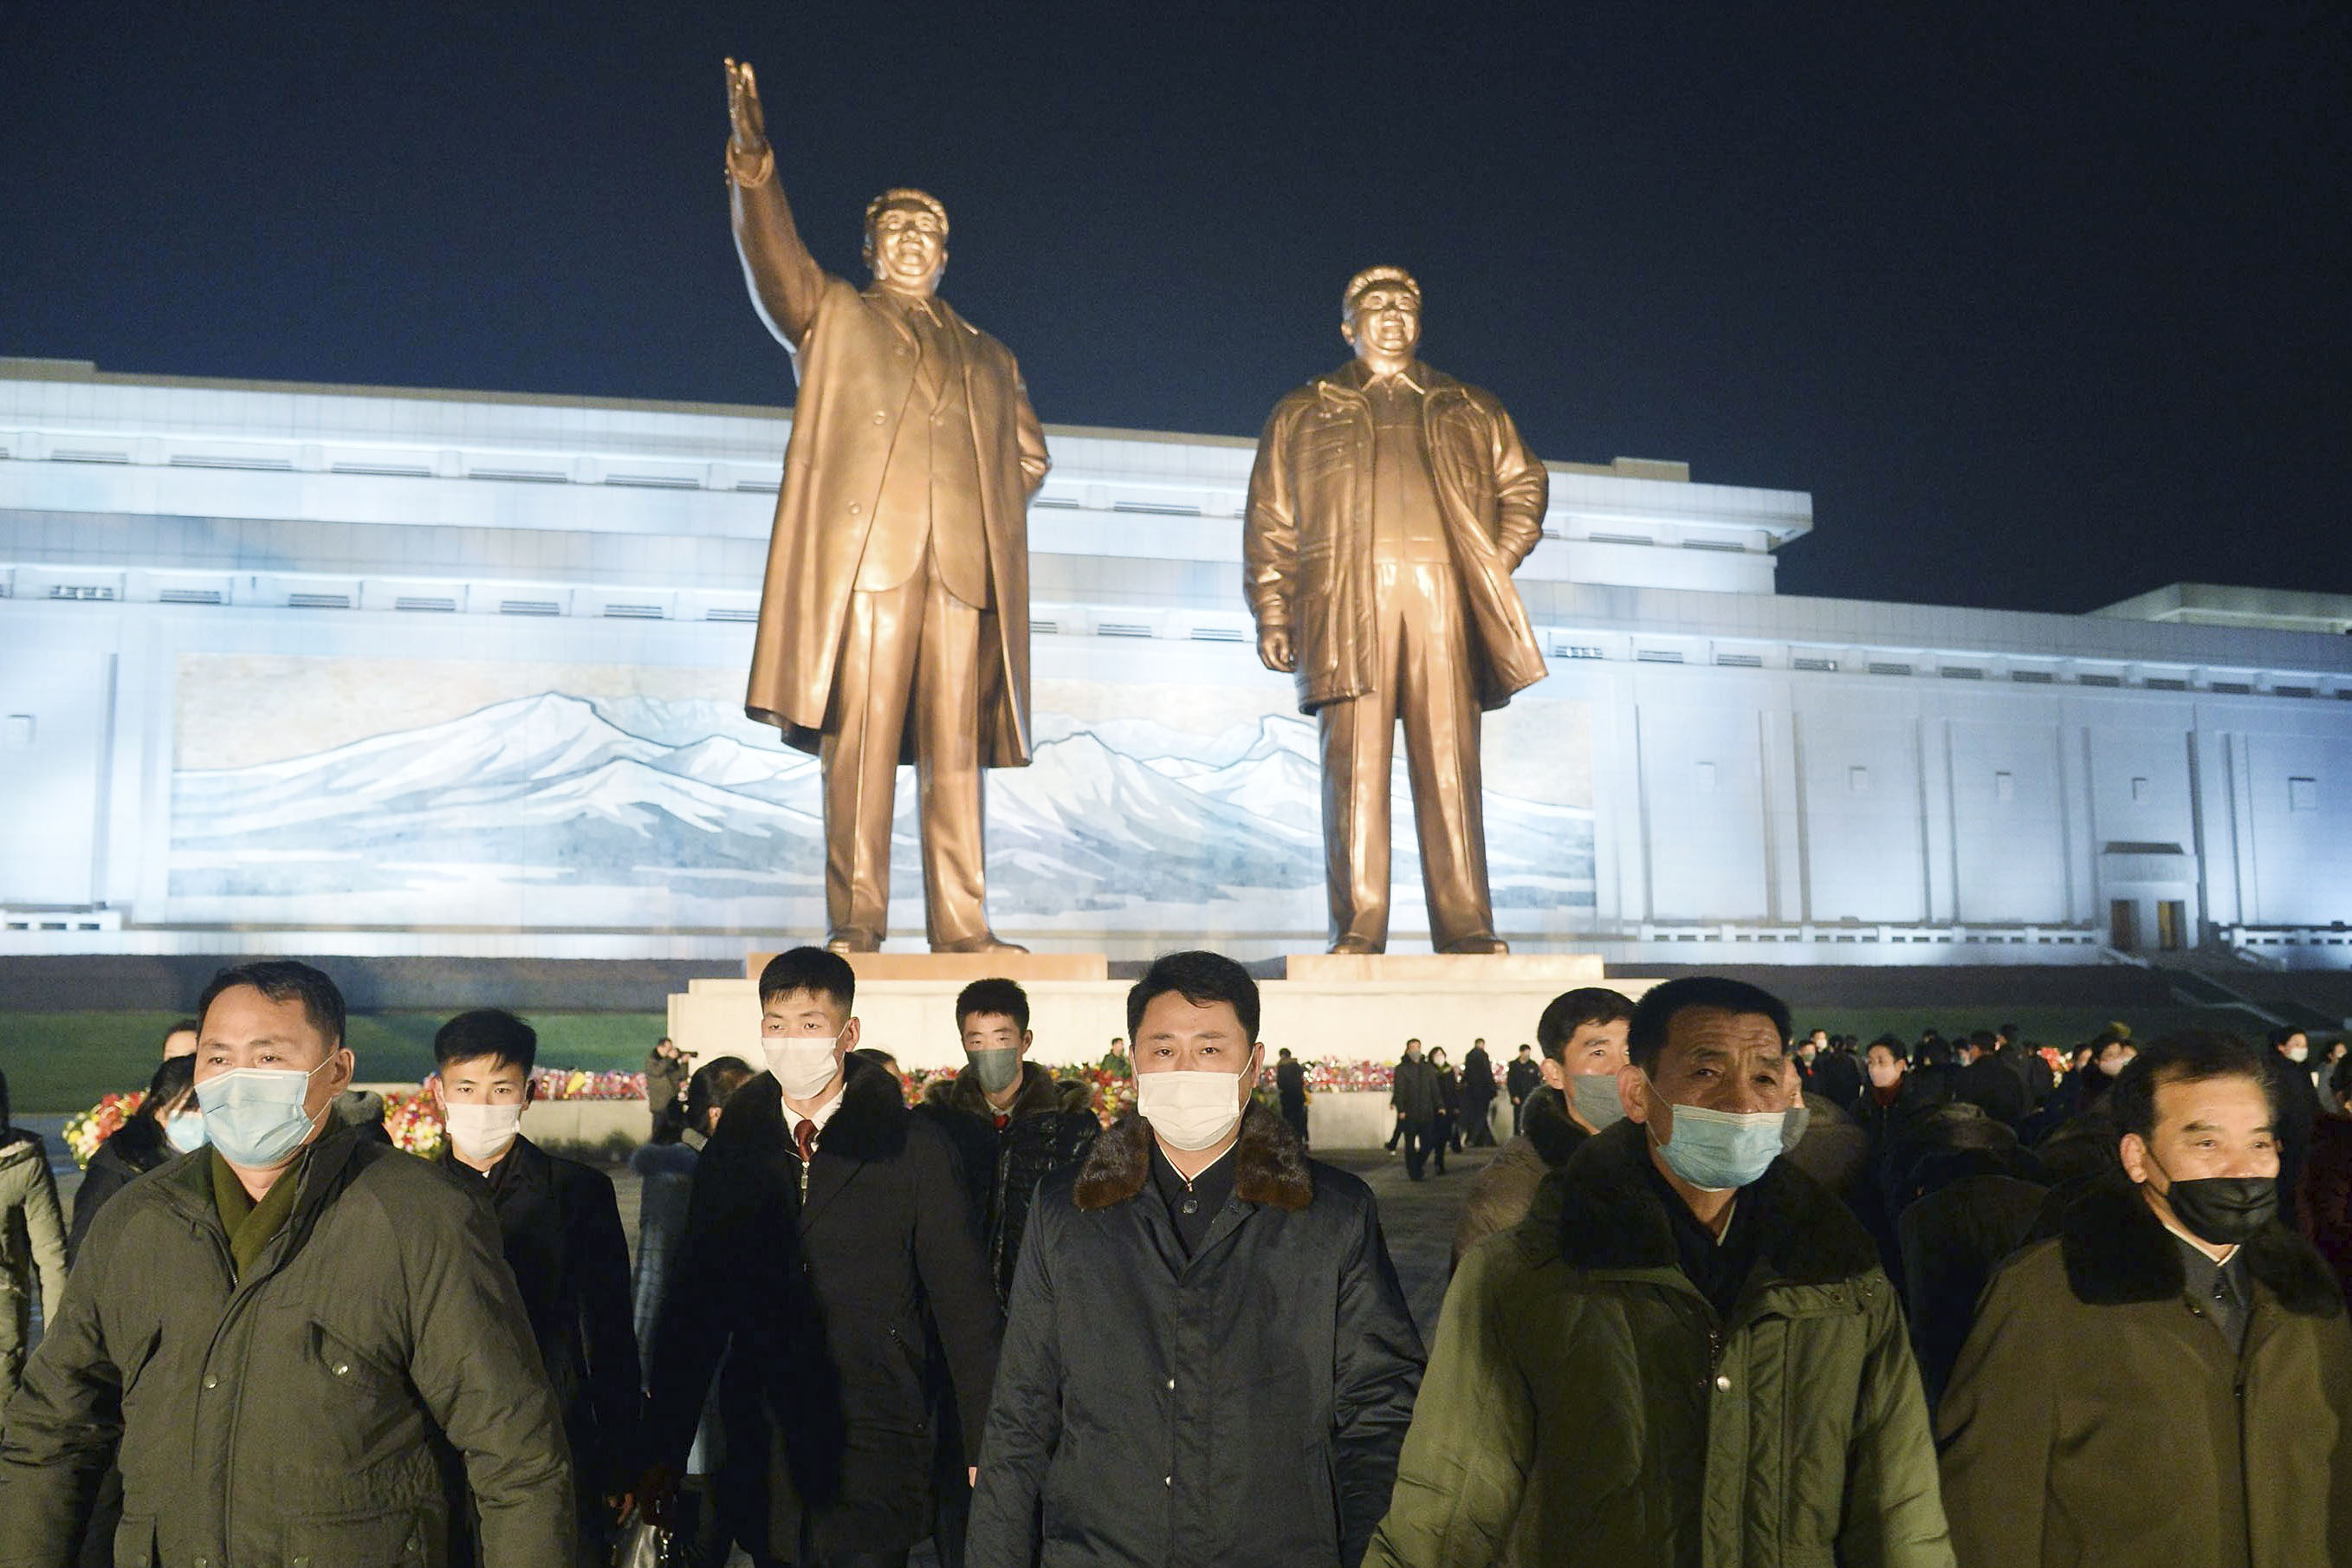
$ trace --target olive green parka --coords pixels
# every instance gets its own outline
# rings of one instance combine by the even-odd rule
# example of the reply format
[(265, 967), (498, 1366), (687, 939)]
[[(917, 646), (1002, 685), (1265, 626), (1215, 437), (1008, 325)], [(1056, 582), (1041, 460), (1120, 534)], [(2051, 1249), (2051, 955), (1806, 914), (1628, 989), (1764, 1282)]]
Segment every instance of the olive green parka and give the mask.
[(1375, 1536), (1365, 1568), (1952, 1568), (1926, 1406), (1895, 1298), (1867, 1235), (1837, 1201), (1783, 1158), (1742, 1195), (1761, 1230), (1758, 1260), (1727, 1318), (1682, 1273), (1664, 1200), (1646, 1175), (1646, 1130), (1627, 1120), (1590, 1139), (1545, 1184), (1528, 1221), (1472, 1248), (1451, 1284), (1387, 1516)]
[(2243, 1246), (2252, 1298), (2242, 1346), (2231, 1346), (2188, 1285), (2179, 1246), (2136, 1189), (2115, 1183), (2092, 1187), (2065, 1211), (2058, 1237), (2023, 1248), (1992, 1279), (1937, 1411), (1944, 1481), (1963, 1568), (2131, 1568), (2138, 1563), (2201, 1568), (2339, 1568), (2352, 1562), (2352, 1338), (2343, 1294), (2316, 1249), (2280, 1226)]
[(58, 1313), (67, 1271), (65, 1233), (59, 1202), (44, 1141), (36, 1134), (0, 1131), (0, 1405), (16, 1388), (27, 1352), (32, 1300), (38, 1300), (46, 1321)]
[(569, 1465), (559, 1412), (488, 1209), (425, 1162), (347, 1131), (322, 1137), (284, 1179), (301, 1182), (292, 1214), (240, 1279), (214, 1195), (209, 1151), (179, 1158), (131, 1182), (99, 1213), (0, 1436), (0, 1568), (51, 1568), (73, 1561), (92, 1493), (118, 1444), (124, 1502), (114, 1557), (118, 1564), (268, 1568), (439, 1568), (449, 1550), (448, 1501), (435, 1446), (443, 1437), (459, 1453), (480, 1514), (484, 1560), (501, 1568), (572, 1568), (574, 1520)]

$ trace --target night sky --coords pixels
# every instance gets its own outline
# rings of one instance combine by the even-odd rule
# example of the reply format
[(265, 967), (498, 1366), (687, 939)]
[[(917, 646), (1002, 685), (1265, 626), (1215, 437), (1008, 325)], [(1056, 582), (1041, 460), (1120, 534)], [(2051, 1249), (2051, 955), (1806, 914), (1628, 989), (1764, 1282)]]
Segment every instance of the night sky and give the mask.
[(0, 353), (90, 359), (113, 371), (773, 404), (791, 399), (789, 363), (751, 313), (726, 230), (722, 56), (756, 62), (786, 189), (823, 263), (855, 274), (863, 202), (893, 183), (930, 188), (953, 218), (947, 297), (1017, 353), (1046, 423), (1252, 435), (1282, 391), (1342, 361), (1338, 297), (1357, 267), (1402, 263), (1427, 291), (1426, 358), (1498, 394), (1547, 458), (1685, 458), (1699, 479), (1811, 490), (1818, 531), (1782, 555), (1783, 592), (2076, 611), (2178, 580), (2352, 591), (2352, 10), (2340, 4), (2014, 7), (1654, 6), (678, 4), (636, 5), (22, 5), (0, 45)]

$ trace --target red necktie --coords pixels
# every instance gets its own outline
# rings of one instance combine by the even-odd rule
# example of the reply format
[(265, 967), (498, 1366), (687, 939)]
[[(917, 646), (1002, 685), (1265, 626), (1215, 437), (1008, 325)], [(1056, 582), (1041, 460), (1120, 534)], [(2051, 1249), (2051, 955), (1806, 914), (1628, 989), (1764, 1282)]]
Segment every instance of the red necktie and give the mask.
[(812, 1158), (818, 1129), (813, 1120), (803, 1118), (794, 1128), (794, 1138), (799, 1157), (805, 1165)]

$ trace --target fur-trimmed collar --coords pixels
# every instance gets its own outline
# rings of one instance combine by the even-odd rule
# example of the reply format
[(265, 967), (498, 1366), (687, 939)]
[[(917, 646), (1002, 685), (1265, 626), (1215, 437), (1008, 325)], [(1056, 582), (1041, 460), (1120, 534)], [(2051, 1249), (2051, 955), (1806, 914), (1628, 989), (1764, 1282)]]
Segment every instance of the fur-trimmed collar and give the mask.
[(1570, 1117), (1566, 1095), (1546, 1084), (1529, 1092), (1522, 1106), (1521, 1131), (1548, 1167), (1556, 1170), (1565, 1165), (1582, 1143), (1592, 1135)]
[[(1254, 1102), (1245, 1109), (1235, 1149), (1235, 1195), (1244, 1201), (1292, 1211), (1307, 1208), (1313, 1197), (1313, 1181), (1303, 1145), (1280, 1117)], [(1075, 1182), (1073, 1197), (1079, 1210), (1101, 1210), (1136, 1196), (1149, 1181), (1152, 1135), (1148, 1121), (1132, 1112), (1106, 1130), (1093, 1143)]]
[[(2104, 1306), (2179, 1300), (2186, 1289), (2186, 1275), (2176, 1241), (2137, 1189), (2108, 1180), (2090, 1185), (2066, 1210), (2060, 1226), (2062, 1253), (2071, 1290), (2086, 1305)], [(2275, 1224), (2241, 1248), (2250, 1275), (2269, 1289), (2285, 1310), (2305, 1316), (2335, 1317), (2347, 1310), (2344, 1293), (2320, 1254), (2307, 1241)]]
[[(1021, 1081), (1013, 1101), (1006, 1113), (1014, 1121), (1064, 1110), (1063, 1090), (1049, 1070), (1037, 1063), (1023, 1062)], [(977, 1075), (967, 1068), (950, 1079), (933, 1084), (925, 1093), (926, 1101), (992, 1121), (999, 1111), (988, 1102)]]
[[(1646, 1126), (1626, 1119), (1588, 1138), (1554, 1180), (1561, 1184), (1561, 1258), (1574, 1269), (1678, 1268), (1669, 1211), (1650, 1175)], [(1760, 1256), (1780, 1276), (1795, 1284), (1823, 1285), (1847, 1280), (1879, 1265), (1875, 1244), (1846, 1208), (1813, 1179), (1784, 1159), (1777, 1159), (1750, 1188), (1761, 1215)]]

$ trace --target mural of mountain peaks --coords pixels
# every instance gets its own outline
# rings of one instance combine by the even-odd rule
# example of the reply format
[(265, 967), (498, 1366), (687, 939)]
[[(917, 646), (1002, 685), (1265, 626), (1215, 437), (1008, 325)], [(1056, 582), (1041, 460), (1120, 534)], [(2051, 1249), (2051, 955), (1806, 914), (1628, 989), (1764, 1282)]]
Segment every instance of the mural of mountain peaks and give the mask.
[[(173, 774), (169, 897), (175, 920), (335, 925), (773, 932), (822, 930), (824, 846), (817, 764), (726, 703), (703, 699), (590, 698), (547, 691), (485, 705), (463, 716), (246, 766), (180, 769)], [(1205, 734), (1148, 717), (1087, 721), (1041, 710), (1033, 766), (987, 775), (991, 914), (1009, 932), (1320, 936), (1325, 922), (1317, 731), (1311, 721), (1280, 712)], [(1513, 909), (1590, 911), (1594, 898), (1591, 811), (1488, 793), (1489, 859), (1501, 925)], [(893, 925), (909, 934), (923, 928), (911, 770), (902, 770), (893, 868)], [(1424, 929), (1402, 758), (1396, 772), (1396, 930)]]

